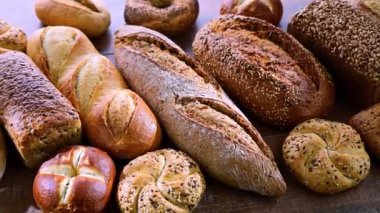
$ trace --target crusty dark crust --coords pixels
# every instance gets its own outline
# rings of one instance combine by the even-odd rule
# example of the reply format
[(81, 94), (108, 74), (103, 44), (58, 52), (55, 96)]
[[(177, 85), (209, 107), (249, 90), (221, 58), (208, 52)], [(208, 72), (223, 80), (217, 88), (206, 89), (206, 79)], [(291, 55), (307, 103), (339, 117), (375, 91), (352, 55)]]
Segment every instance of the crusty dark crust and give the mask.
[(77, 112), (70, 103), (54, 86), (42, 73), (25, 54), (11, 51), (0, 54), (0, 103), (1, 121), (22, 157), (25, 163), (29, 167), (34, 167), (39, 166), (42, 161), (49, 157), (62, 147), (72, 144), (79, 144), (81, 137), (81, 123)]
[(196, 20), (198, 16), (199, 10), (198, 0), (172, 0), (169, 6), (162, 8), (156, 7), (152, 5), (150, 1), (146, 0), (126, 0), (124, 15), (126, 23), (132, 25), (140, 25), (149, 28), (153, 29), (162, 33), (169, 36), (174, 36), (182, 33), (189, 30)]
[(278, 28), (264, 21), (254, 18), (241, 16), (225, 15), (211, 22), (199, 31), (193, 44), (193, 50), (196, 58), (207, 72), (213, 75), (230, 96), (250, 112), (265, 122), (278, 126), (293, 126), (305, 120), (326, 115), (334, 103), (334, 86), (329, 75), (321, 64), (299, 43), (292, 37)]
[(253, 191), (269, 196), (280, 196), (286, 191), (286, 185), (276, 165), (272, 153), (259, 134), (248, 120), (226, 95), (213, 78), (206, 74), (198, 64), (184, 53), (180, 48), (163, 35), (143, 27), (127, 26), (122, 27), (116, 32), (115, 45), (115, 54), (116, 62), (126, 80), (133, 89), (144, 98), (155, 112), (173, 142), (182, 150), (194, 158), (210, 175), (224, 183), (241, 189)]
[(303, 44), (318, 56), (326, 65), (336, 78), (338, 87), (349, 101), (360, 108), (368, 107), (379, 102), (380, 98), (380, 17), (373, 12), (367, 9), (363, 9), (360, 5), (353, 3), (359, 1), (329, 0), (318, 0), (313, 2), (293, 17), (288, 27), (288, 31), (298, 39)]

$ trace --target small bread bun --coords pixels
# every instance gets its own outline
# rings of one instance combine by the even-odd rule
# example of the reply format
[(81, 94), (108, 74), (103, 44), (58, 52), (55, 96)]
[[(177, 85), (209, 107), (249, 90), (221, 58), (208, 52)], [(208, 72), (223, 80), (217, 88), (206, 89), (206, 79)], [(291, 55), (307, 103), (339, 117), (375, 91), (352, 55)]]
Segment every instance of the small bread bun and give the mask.
[(14, 50), (18, 51), (25, 52), (27, 40), (26, 38), (26, 34), (21, 30), (10, 25), (6, 22), (2, 20), (0, 20), (0, 48), (6, 48), (4, 49)]
[(189, 212), (197, 206), (205, 190), (205, 181), (198, 165), (188, 156), (181, 152), (170, 149), (166, 149), (148, 153), (133, 160), (123, 169), (117, 191), (117, 201), (121, 212)]
[(223, 0), (220, 12), (221, 15), (228, 14), (236, 14), (240, 15), (253, 17), (265, 20), (277, 26), (281, 20), (283, 12), (283, 8), (282, 5), (281, 0)]
[(166, 35), (170, 36), (174, 36), (189, 30), (196, 20), (198, 16), (199, 10), (198, 0), (126, 0), (124, 15), (126, 23), (130, 25), (140, 25), (160, 32)]
[(115, 166), (111, 158), (104, 152), (96, 148), (80, 146), (73, 146), (62, 151), (53, 158), (42, 164), (35, 178), (33, 186), (33, 193), (35, 201), (41, 210), (45, 212), (102, 212), (108, 202), (112, 188), (115, 175)]
[(364, 148), (364, 144), (359, 135), (353, 128), (345, 124), (318, 119), (313, 119), (302, 123), (295, 128), (285, 140), (283, 147), (283, 155), (285, 162), (290, 168), (297, 179), (310, 189), (317, 192), (332, 194), (346, 190), (356, 185), (366, 177), (370, 168), (370, 159)]
[(110, 24), (110, 13), (101, 0), (36, 0), (35, 9), (36, 14), (43, 24), (50, 26), (69, 26), (80, 29), (82, 31), (89, 37), (96, 37), (104, 34), (107, 30)]

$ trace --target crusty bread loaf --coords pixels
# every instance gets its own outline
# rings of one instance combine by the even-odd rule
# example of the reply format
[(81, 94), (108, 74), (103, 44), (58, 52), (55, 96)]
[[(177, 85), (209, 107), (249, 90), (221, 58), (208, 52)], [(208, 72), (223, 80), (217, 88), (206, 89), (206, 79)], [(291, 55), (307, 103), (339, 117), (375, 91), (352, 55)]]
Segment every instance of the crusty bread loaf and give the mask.
[(335, 92), (333, 83), (329, 75), (321, 64), (314, 58), (312, 54), (291, 36), (280, 29), (264, 21), (254, 18), (241, 16), (227, 15), (218, 18), (208, 24), (199, 31), (193, 44), (193, 50), (196, 58), (207, 72), (213, 75), (230, 96), (251, 113), (267, 123), (283, 127), (294, 126), (307, 119), (325, 116), (333, 105)]
[(151, 152), (137, 158), (124, 167), (120, 177), (120, 181), (118, 185), (117, 194), (118, 205), (121, 212), (189, 212), (195, 208), (201, 199), (206, 187), (205, 181), (198, 165), (188, 156), (181, 152), (169, 149)]
[(195, 22), (198, 16), (199, 10), (198, 0), (126, 0), (124, 15), (126, 23), (132, 25), (139, 25), (153, 29), (170, 36), (178, 35), (179, 34), (190, 30), (192, 26)]
[(293, 17), (288, 27), (288, 31), (320, 58), (333, 74), (339, 89), (352, 104), (362, 108), (370, 107), (380, 101), (380, 14), (380, 1), (376, 0), (316, 0), (298, 13)]
[(269, 196), (280, 196), (286, 191), (286, 185), (277, 167), (271, 151), (257, 131), (243, 114), (227, 96), (213, 78), (205, 73), (200, 66), (175, 44), (166, 37), (154, 31), (142, 27), (126, 25), (117, 30), (115, 38), (115, 56), (117, 65), (132, 88), (144, 98), (157, 115), (172, 141), (183, 151), (193, 157), (213, 177), (224, 183), (240, 189), (255, 191), (261, 194)]
[(10, 51), (0, 52), (0, 119), (13, 142), (28, 167), (34, 167), (38, 166), (48, 157), (56, 153), (57, 150), (65, 146), (79, 143), (81, 138), (81, 123), (77, 112), (70, 103), (41, 72), (26, 55), (20, 52)]
[(159, 145), (161, 138), (160, 128), (157, 119), (142, 99), (135, 93), (128, 89), (120, 73), (110, 61), (98, 52), (87, 37), (79, 30), (69, 27), (47, 27), (36, 32), (29, 38), (27, 53), (61, 92), (69, 99), (79, 112), (82, 120), (86, 135), (89, 139), (90, 144), (97, 147), (118, 158), (133, 158), (154, 149)]
[(369, 151), (375, 155), (380, 160), (380, 103), (379, 103), (367, 109), (362, 111), (356, 115), (351, 118), (347, 123), (352, 126), (356, 130), (357, 130), (364, 142)]
[(20, 51), (24, 52), (26, 48), (26, 44), (27, 40), (25, 33), (21, 30), (10, 25), (4, 21), (0, 19), (0, 47), (7, 49), (13, 50)]
[(94, 213), (103, 212), (111, 193), (115, 175), (115, 166), (111, 158), (104, 152), (96, 148), (80, 146), (73, 146), (63, 150), (54, 157), (42, 164), (35, 178), (33, 185), (33, 193), (36, 203), (43, 212), (89, 212)]
[(356, 185), (366, 177), (369, 172), (370, 166), (370, 159), (364, 148), (364, 144), (359, 135), (353, 128), (345, 124), (318, 119), (312, 119), (298, 125), (289, 135), (285, 140), (283, 147), (283, 155), (286, 163), (290, 168), (295, 177), (306, 186), (312, 190), (321, 193), (326, 193), (331, 194), (346, 190)]
[(4, 134), (2, 129), (0, 129), (0, 180), (1, 180), (4, 174), (6, 166), (7, 160), (7, 148), (5, 139)]
[(110, 24), (110, 14), (108, 10), (105, 6), (102, 0), (36, 0), (35, 7), (35, 11), (37, 16), (43, 24), (51, 26), (69, 26), (77, 28), (84, 32), (84, 33), (90, 37), (96, 37), (101, 35), (105, 33)]

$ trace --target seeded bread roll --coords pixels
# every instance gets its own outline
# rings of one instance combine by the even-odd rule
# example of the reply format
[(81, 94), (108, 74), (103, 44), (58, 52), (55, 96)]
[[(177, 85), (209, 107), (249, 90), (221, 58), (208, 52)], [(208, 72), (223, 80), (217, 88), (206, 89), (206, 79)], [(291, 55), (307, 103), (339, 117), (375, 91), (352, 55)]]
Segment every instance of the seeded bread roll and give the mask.
[(285, 140), (283, 147), (283, 155), (285, 162), (289, 167), (297, 179), (310, 189), (317, 192), (322, 193), (332, 194), (346, 190), (356, 185), (366, 177), (370, 168), (370, 159), (364, 148), (364, 144), (359, 135), (353, 128), (345, 124), (318, 119), (312, 119), (298, 125), (289, 135)]
[(218, 18), (208, 24), (199, 31), (193, 44), (193, 50), (196, 58), (207, 72), (213, 75), (230, 96), (243, 106), (243, 107), (266, 123), (282, 127), (290, 127), (296, 125), (305, 120), (326, 115), (334, 103), (335, 89), (330, 77), (322, 65), (314, 58), (312, 54), (291, 36), (280, 29), (264, 21), (250, 17), (227, 15)]
[(117, 192), (117, 197), (119, 208), (122, 212), (189, 212), (195, 208), (201, 199), (206, 187), (204, 178), (197, 164), (189, 157), (185, 154), (181, 152), (169, 149), (166, 149), (148, 153), (135, 159), (125, 166), (121, 174)]
[(352, 104), (362, 108), (368, 107), (380, 102), (380, 14), (380, 1), (376, 0), (316, 0), (309, 5), (293, 17), (287, 30), (298, 39), (303, 44), (318, 56), (328, 67), (333, 74), (341, 91)]
[(365, 110), (364, 110), (351, 118), (347, 123), (356, 129), (361, 136), (365, 144), (371, 153), (372, 152), (379, 160), (380, 158), (380, 103), (379, 103)]
[(1, 180), (4, 174), (6, 166), (7, 158), (7, 148), (3, 130), (0, 127), (0, 180)]
[(4, 124), (6, 130), (23, 159), (25, 164), (29, 167), (36, 167), (40, 165), (42, 161), (54, 154), (63, 147), (74, 144), (79, 144), (81, 137), (81, 124), (78, 113), (71, 104), (54, 86), (43, 74), (26, 55), (20, 52), (12, 51), (2, 51), (0, 47), (0, 123)]
[(25, 33), (21, 30), (10, 25), (4, 21), (0, 19), (0, 47), (2, 48), (19, 51), (24, 52), (25, 52), (27, 39)]
[(115, 38), (115, 57), (117, 65), (130, 86), (143, 97), (155, 112), (172, 141), (183, 151), (195, 159), (211, 176), (224, 183), (237, 188), (257, 192), (263, 195), (272, 196), (279, 196), (285, 193), (286, 185), (278, 169), (271, 151), (255, 128), (223, 91), (213, 78), (204, 72), (202, 68), (182, 50), (168, 38), (154, 31), (141, 27), (128, 25), (118, 29)]

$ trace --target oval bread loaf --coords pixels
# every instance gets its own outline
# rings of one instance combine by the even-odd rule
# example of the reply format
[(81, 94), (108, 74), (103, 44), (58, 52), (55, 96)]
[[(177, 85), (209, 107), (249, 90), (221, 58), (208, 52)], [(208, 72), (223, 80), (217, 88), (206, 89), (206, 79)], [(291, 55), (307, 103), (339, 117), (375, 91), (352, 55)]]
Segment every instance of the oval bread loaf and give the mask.
[(213, 75), (230, 96), (251, 113), (267, 123), (282, 127), (290, 127), (308, 119), (327, 115), (334, 102), (335, 91), (333, 83), (329, 75), (321, 64), (314, 58), (312, 54), (291, 36), (280, 29), (262, 20), (250, 17), (227, 15), (218, 18), (208, 24), (199, 31), (193, 43), (193, 50), (196, 58), (207, 72)]
[(211, 76), (207, 75), (197, 63), (183, 52), (179, 47), (166, 37), (154, 31), (141, 27), (128, 25), (118, 29), (115, 36), (115, 56), (117, 65), (131, 87), (144, 98), (154, 111), (173, 142), (183, 151), (195, 159), (213, 177), (224, 183), (240, 189), (255, 191), (263, 195), (272, 196), (280, 196), (286, 191), (286, 185), (275, 162), (271, 151), (255, 128), (243, 114), (227, 96)]
[(23, 31), (10, 25), (6, 22), (2, 20), (0, 20), (0, 47), (2, 48), (19, 51), (24, 52), (25, 52), (26, 48), (26, 44), (27, 40), (26, 35)]

